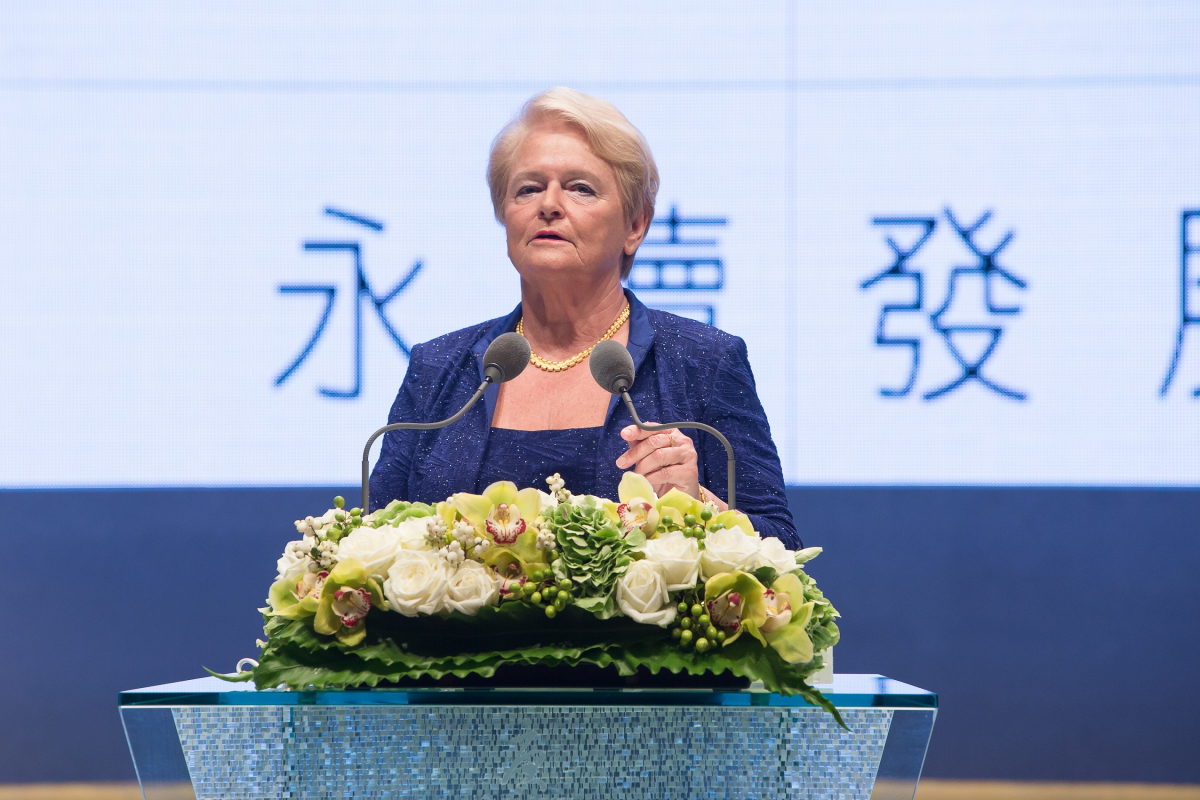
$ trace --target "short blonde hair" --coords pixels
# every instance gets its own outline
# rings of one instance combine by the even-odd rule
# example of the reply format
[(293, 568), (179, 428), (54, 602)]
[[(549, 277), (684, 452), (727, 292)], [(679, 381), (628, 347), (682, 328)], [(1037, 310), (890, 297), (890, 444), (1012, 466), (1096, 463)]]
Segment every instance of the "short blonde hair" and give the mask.
[[(547, 119), (559, 119), (580, 128), (596, 155), (612, 167), (617, 181), (627, 224), (641, 213), (647, 214), (647, 228), (653, 219), (659, 182), (658, 171), (648, 143), (642, 135), (613, 104), (603, 99), (565, 87), (555, 87), (539, 94), (527, 101), (515, 118), (504, 127), (493, 141), (488, 164), (487, 178), (496, 217), (502, 224), (507, 189), (514, 153), (532, 127)], [(623, 254), (621, 276), (628, 277), (636, 254)]]

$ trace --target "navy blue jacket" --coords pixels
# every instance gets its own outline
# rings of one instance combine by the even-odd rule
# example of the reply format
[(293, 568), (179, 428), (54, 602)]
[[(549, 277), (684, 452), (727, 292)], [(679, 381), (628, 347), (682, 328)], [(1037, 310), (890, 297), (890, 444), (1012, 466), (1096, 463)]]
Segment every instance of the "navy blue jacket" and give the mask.
[[(629, 348), (637, 371), (630, 395), (641, 419), (651, 421), (699, 421), (717, 428), (730, 440), (735, 452), (738, 509), (749, 515), (761, 535), (779, 537), (790, 549), (801, 546), (787, 503), (782, 470), (763, 407), (758, 399), (744, 341), (709, 325), (648, 308), (626, 290), (631, 306)], [(481, 491), (476, 485), (500, 387), (493, 385), (460, 422), (435, 431), (393, 431), (385, 435), (380, 456), (370, 480), (372, 510), (396, 498), (433, 503), (460, 491)], [(522, 312), (519, 305), (509, 316), (453, 332), (412, 348), (408, 370), (389, 416), (389, 422), (426, 422), (448, 418), (466, 402), (482, 382), (482, 355), (499, 334), (514, 330)], [(573, 493), (615, 498), (622, 472), (614, 463), (627, 447), (619, 432), (633, 421), (616, 395), (611, 399), (596, 455), (596, 486), (568, 486)], [(692, 430), (683, 430), (696, 443), (700, 484), (724, 499), (727, 493), (725, 448), (712, 436)]]

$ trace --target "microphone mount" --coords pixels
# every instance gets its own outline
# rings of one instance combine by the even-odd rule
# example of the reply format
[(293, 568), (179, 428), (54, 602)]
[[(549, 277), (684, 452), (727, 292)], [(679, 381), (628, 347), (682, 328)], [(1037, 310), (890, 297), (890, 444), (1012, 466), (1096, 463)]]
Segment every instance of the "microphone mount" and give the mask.
[(362, 486), (361, 493), (363, 514), (369, 513), (369, 454), (374, 441), (383, 434), (396, 430), (432, 430), (447, 426), (461, 419), (475, 404), (483, 395), (486, 390), (493, 382), (493, 378), (488, 374), (468, 402), (454, 415), (444, 420), (430, 423), (402, 422), (390, 424), (379, 429), (373, 433), (367, 441), (363, 451), (362, 468)]
[[(717, 429), (704, 423), (692, 422), (677, 422), (661, 424), (644, 423), (640, 419), (629, 395), (626, 382), (619, 377), (614, 384), (624, 384), (625, 388), (620, 389), (620, 395), (630, 413), (634, 423), (639, 429), (651, 432), (673, 429), (687, 428), (700, 430), (709, 433), (719, 440), (726, 450), (727, 462), (728, 507), (731, 511), (736, 509), (735, 470), (735, 462), (732, 445), (724, 435)], [(619, 387), (614, 385), (614, 389)]]

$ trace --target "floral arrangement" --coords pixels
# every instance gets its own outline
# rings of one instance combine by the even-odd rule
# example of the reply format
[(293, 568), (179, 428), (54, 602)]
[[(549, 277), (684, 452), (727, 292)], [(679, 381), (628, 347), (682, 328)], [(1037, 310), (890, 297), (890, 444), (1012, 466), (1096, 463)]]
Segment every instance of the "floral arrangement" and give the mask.
[(659, 498), (645, 477), (628, 471), (619, 486), (619, 501), (570, 494), (557, 474), (547, 479), (549, 493), (498, 481), (479, 495), (460, 493), (434, 505), (396, 501), (370, 515), (335, 498), (335, 509), (294, 523), (302, 538), (289, 543), (278, 563), (278, 578), (270, 588), (260, 662), (233, 680), (254, 680), (258, 688), (331, 688), (380, 685), (411, 678), (478, 675), (490, 677), (500, 665), (597, 665), (630, 676), (640, 669), (694, 674), (729, 672), (836, 711), (806, 680), (823, 666), (823, 655), (838, 641), (837, 613), (802, 567), (822, 549), (787, 550), (777, 538), (761, 538), (744, 513), (718, 510), (674, 489)]

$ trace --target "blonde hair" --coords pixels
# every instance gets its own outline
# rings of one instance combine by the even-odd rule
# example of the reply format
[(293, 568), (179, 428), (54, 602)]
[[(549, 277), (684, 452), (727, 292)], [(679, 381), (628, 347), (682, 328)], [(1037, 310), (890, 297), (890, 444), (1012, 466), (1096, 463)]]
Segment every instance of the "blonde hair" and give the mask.
[[(493, 141), (488, 163), (487, 178), (496, 218), (502, 223), (508, 182), (515, 152), (532, 127), (547, 119), (559, 119), (580, 128), (596, 155), (610, 165), (615, 173), (627, 225), (644, 212), (647, 217), (647, 228), (653, 219), (659, 180), (657, 168), (649, 146), (644, 137), (612, 103), (565, 87), (555, 87), (539, 94), (527, 101), (518, 114), (500, 132)], [(629, 277), (635, 254), (623, 254), (621, 277)]]

